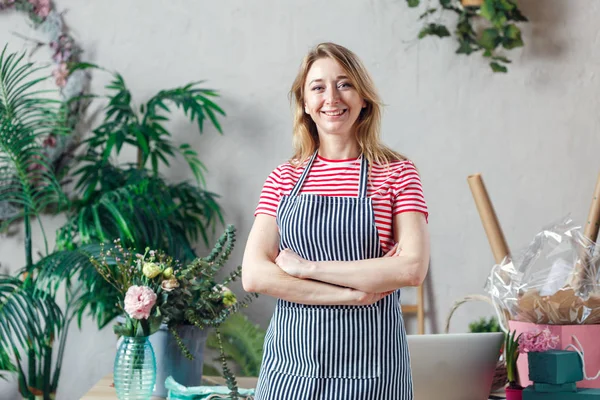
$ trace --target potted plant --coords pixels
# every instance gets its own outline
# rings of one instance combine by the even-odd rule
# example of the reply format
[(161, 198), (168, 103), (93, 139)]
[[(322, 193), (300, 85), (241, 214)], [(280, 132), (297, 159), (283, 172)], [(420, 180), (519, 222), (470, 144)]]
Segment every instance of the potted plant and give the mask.
[[(507, 66), (511, 61), (501, 53), (501, 49), (508, 50), (525, 46), (517, 23), (528, 21), (519, 8), (516, 0), (439, 0), (439, 6), (428, 8), (420, 15), (419, 20), (425, 21), (425, 25), (420, 31), (418, 37), (420, 39), (430, 36), (436, 36), (440, 38), (453, 36), (447, 26), (440, 22), (445, 11), (450, 11), (456, 14), (457, 18), (453, 33), (458, 43), (457, 54), (469, 55), (476, 52), (482, 51), (483, 56), (490, 60), (489, 65), (494, 72), (507, 72)], [(420, 6), (420, 0), (407, 0), (409, 7), (416, 7)], [(434, 14), (438, 14), (433, 21), (431, 19)]]
[[(235, 377), (228, 368), (218, 328), (230, 315), (249, 303), (256, 295), (248, 295), (240, 303), (227, 285), (241, 274), (241, 266), (234, 270), (223, 280), (218, 283), (215, 276), (225, 264), (232, 250), (235, 239), (235, 228), (230, 224), (207, 257), (197, 258), (185, 266), (162, 251), (146, 249), (144, 254), (135, 253), (134, 249), (126, 249), (120, 244), (120, 239), (116, 239), (113, 246), (107, 248), (103, 245), (99, 256), (90, 259), (100, 275), (117, 291), (119, 300), (118, 306), (125, 321), (114, 326), (115, 333), (123, 337), (115, 361), (114, 377), (117, 393), (126, 392), (125, 382), (139, 381), (141, 386), (152, 383), (147, 394), (166, 397), (165, 381), (170, 375), (177, 383), (187, 386), (201, 386), (203, 352), (208, 328), (216, 328), (223, 370), (232, 398), (239, 395)], [(128, 358), (126, 354), (140, 354), (140, 357)]]
[[(67, 285), (64, 290), (66, 306), (61, 310), (56, 301), (56, 293), (39, 274), (40, 266), (49, 264), (49, 260), (57, 260), (66, 269), (86, 263), (86, 257), (75, 251), (57, 252), (52, 250), (48, 243), (40, 216), (44, 212), (61, 210), (69, 204), (51, 167), (51, 162), (43, 147), (43, 141), (52, 135), (65, 135), (68, 131), (65, 119), (65, 103), (51, 98), (57, 92), (41, 89), (48, 77), (40, 76), (44, 69), (25, 61), (25, 53), (8, 53), (5, 46), (0, 55), (0, 204), (8, 205), (14, 212), (0, 223), (0, 232), (14, 225), (22, 225), (24, 232), (24, 246), (25, 264), (16, 276), (0, 274), (0, 369), (17, 374), (20, 394), (26, 399), (42, 398), (46, 400), (54, 398), (58, 387), (70, 323), (77, 315), (72, 300), (78, 289), (76, 285)], [(40, 260), (35, 259), (32, 229), (34, 222), (40, 226), (43, 241), (40, 246), (42, 252)]]
[(505, 336), (504, 351), (507, 373), (507, 377), (509, 383), (505, 390), (507, 400), (521, 400), (523, 387), (519, 384), (519, 380), (517, 368), (517, 361), (520, 353), (519, 342), (521, 335), (520, 335), (515, 338), (516, 332), (510, 332)]
[[(195, 259), (185, 267), (173, 272), (174, 285), (168, 295), (168, 300), (161, 310), (165, 317), (170, 335), (163, 336), (165, 352), (164, 364), (166, 376), (172, 376), (177, 382), (186, 386), (200, 386), (204, 361), (203, 354), (209, 328), (214, 328), (223, 373), (232, 396), (239, 396), (237, 385), (234, 374), (230, 370), (227, 364), (227, 357), (224, 350), (220, 327), (228, 317), (253, 300), (258, 295), (249, 293), (241, 302), (227, 286), (241, 275), (241, 266), (236, 268), (224, 279), (217, 282), (216, 275), (225, 265), (231, 253), (235, 240), (235, 228), (230, 224), (221, 236), (208, 256)], [(181, 351), (169, 351), (178, 346)]]

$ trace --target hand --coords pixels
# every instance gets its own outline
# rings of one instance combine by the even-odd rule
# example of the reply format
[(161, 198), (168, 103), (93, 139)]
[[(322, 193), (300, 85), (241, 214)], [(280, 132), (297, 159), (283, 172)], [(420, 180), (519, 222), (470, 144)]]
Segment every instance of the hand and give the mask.
[(279, 254), (275, 260), (275, 262), (283, 271), (292, 276), (299, 278), (306, 278), (308, 274), (308, 271), (311, 265), (311, 263), (301, 257), (293, 251), (289, 249), (283, 249)]
[(400, 255), (402, 249), (400, 248), (398, 243), (397, 243), (382, 257), (391, 257)]
[(362, 292), (357, 290), (351, 289), (353, 293), (356, 297), (356, 301), (354, 305), (370, 305), (375, 303), (379, 301), (385, 297), (395, 292), (395, 290), (379, 293), (370, 293)]

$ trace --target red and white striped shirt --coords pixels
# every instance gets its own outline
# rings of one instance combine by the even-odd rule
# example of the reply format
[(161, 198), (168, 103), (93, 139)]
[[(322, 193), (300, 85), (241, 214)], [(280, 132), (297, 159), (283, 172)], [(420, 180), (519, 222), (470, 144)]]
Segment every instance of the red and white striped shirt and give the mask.
[[(371, 168), (367, 194), (372, 200), (375, 217), (375, 222), (383, 251), (388, 252), (394, 244), (392, 224), (392, 219), (394, 215), (404, 212), (412, 211), (421, 212), (428, 218), (428, 210), (424, 197), (420, 177), (412, 161), (405, 160), (392, 162), (388, 165), (373, 164)], [(299, 193), (328, 196), (357, 197), (360, 171), (360, 159), (334, 160), (329, 160), (317, 155)], [(297, 169), (288, 162), (279, 166), (267, 177), (254, 215), (265, 214), (275, 217), (280, 200), (284, 196), (289, 195), (307, 165), (307, 161)]]

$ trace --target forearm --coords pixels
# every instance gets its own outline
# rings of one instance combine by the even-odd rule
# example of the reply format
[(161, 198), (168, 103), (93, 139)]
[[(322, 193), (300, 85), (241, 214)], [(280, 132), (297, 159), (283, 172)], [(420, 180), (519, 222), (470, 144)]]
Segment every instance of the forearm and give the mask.
[(426, 274), (428, 261), (419, 257), (399, 254), (393, 257), (386, 257), (353, 261), (329, 261), (312, 263), (302, 278), (310, 279), (330, 284), (352, 288), (361, 291), (371, 293), (380, 293), (408, 286), (417, 286), (421, 284)]
[(314, 280), (297, 278), (290, 275), (281, 270), (275, 263), (267, 260), (262, 260), (253, 263), (251, 267), (246, 268), (243, 274), (243, 284), (246, 291), (270, 296), (292, 302), (309, 305), (354, 305), (361, 301), (356, 292), (350, 289), (323, 282), (319, 282)]

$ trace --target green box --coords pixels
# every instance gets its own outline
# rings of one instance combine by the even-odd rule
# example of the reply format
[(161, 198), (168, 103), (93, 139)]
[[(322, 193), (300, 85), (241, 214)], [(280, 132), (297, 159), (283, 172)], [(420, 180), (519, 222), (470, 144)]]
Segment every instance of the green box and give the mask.
[(576, 382), (572, 382), (561, 384), (554, 384), (542, 383), (534, 382), (533, 387), (536, 392), (546, 393), (567, 392), (574, 392), (577, 390), (576, 386)]
[(558, 385), (566, 383), (571, 383), (583, 380), (583, 365), (580, 357), (576, 352), (560, 350), (551, 350), (544, 352), (528, 352), (529, 379), (536, 383), (545, 383)]
[(523, 394), (522, 399), (525, 400), (600, 400), (600, 389), (578, 389), (577, 392), (548, 393), (542, 392), (536, 392), (532, 386), (529, 386), (523, 390)]

